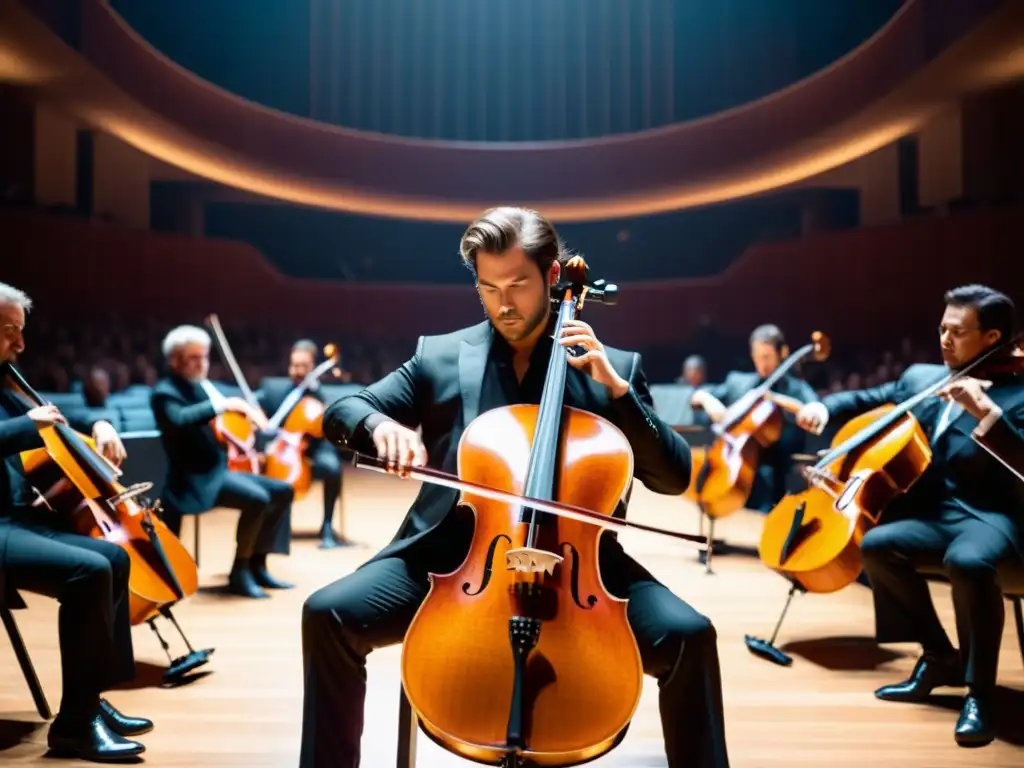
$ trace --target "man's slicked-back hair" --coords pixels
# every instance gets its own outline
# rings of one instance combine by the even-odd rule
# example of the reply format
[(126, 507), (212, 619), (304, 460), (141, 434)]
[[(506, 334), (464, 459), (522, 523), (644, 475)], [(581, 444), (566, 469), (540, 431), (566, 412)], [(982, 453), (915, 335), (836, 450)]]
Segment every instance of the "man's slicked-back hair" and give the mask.
[(998, 330), (1002, 333), (998, 343), (1008, 342), (1013, 336), (1016, 322), (1014, 302), (1006, 295), (992, 288), (979, 284), (970, 284), (950, 289), (944, 296), (945, 305), (949, 306), (973, 308), (977, 314), (980, 327), (983, 331)]
[(518, 246), (536, 263), (542, 274), (546, 274), (555, 261), (566, 262), (569, 256), (559, 238), (553, 225), (538, 212), (525, 208), (506, 206), (487, 210), (467, 228), (460, 242), (460, 255), (465, 266), (476, 276), (476, 258), (478, 253), (504, 254), (511, 248)]

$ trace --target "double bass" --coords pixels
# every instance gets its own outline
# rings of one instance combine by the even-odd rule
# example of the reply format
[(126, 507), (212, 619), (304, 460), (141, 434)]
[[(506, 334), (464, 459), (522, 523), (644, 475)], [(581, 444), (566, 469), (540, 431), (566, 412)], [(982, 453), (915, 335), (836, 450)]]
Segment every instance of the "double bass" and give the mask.
[[(457, 449), (457, 477), (429, 468), (402, 468), (401, 475), (461, 490), (459, 503), (472, 509), (475, 519), (474, 536), (464, 563), (450, 574), (430, 574), (430, 590), (405, 634), (401, 664), (403, 687), (422, 729), (449, 752), (478, 762), (505, 766), (568, 766), (590, 761), (612, 750), (625, 732), (639, 702), (643, 673), (638, 646), (626, 616), (627, 602), (607, 592), (599, 574), (598, 545), (605, 528), (640, 528), (703, 544), (704, 538), (652, 528), (613, 517), (633, 481), (633, 454), (625, 435), (607, 419), (564, 405), (569, 350), (557, 342), (552, 347), (540, 405), (509, 405), (483, 412), (465, 427)], [(552, 288), (558, 308), (553, 337), (559, 338), (564, 322), (579, 315), (586, 297), (611, 304), (616, 291), (586, 285), (586, 265), (577, 257), (563, 268), (563, 280)], [(353, 465), (388, 472), (387, 461), (355, 453)]]
[(809, 356), (818, 363), (826, 360), (831, 352), (831, 343), (827, 336), (817, 331), (811, 334), (811, 342), (790, 355), (759, 385), (728, 407), (721, 420), (710, 427), (714, 440), (708, 448), (694, 450), (690, 485), (683, 496), (696, 504), (704, 517), (708, 518), (708, 532), (709, 550), (705, 565), (709, 572), (711, 567), (710, 544), (713, 540), (715, 521), (744, 508), (751, 494), (764, 452), (781, 438), (784, 425), (784, 412), (797, 413), (803, 404), (795, 399), (771, 391), (772, 387), (800, 362)]
[[(745, 639), (751, 651), (787, 666), (792, 660), (773, 645), (795, 592), (830, 593), (842, 589), (858, 579), (862, 570), (861, 542), (866, 533), (879, 523), (887, 505), (910, 490), (931, 464), (932, 452), (929, 439), (911, 410), (951, 383), (977, 370), (985, 370), (985, 364), (1017, 348), (1018, 339), (994, 346), (962, 368), (944, 376), (919, 393), (897, 405), (883, 405), (851, 419), (835, 435), (827, 452), (814, 465), (802, 468), (809, 489), (786, 497), (766, 516), (759, 544), (759, 557), (766, 566), (791, 581), (791, 590), (770, 641), (749, 636)], [(1015, 370), (1024, 370), (1024, 358), (1012, 355), (1009, 364)]]
[[(168, 657), (169, 667), (164, 676), (166, 682), (174, 682), (208, 661), (214, 649), (194, 650), (171, 611), (174, 605), (195, 594), (198, 588), (198, 570), (195, 562), (180, 541), (156, 514), (157, 509), (139, 500), (152, 487), (152, 483), (140, 483), (126, 487), (119, 482), (120, 470), (98, 452), (92, 438), (78, 433), (66, 424), (57, 423), (39, 429), (44, 447), (23, 452), (21, 458), (26, 475), (32, 477), (55, 466), (61, 479), (52, 493), (39, 496), (56, 514), (66, 515), (75, 531), (82, 535), (107, 541), (120, 547), (130, 559), (129, 585), (129, 616), (133, 627), (146, 622), (154, 632)], [(7, 363), (0, 370), (0, 379), (6, 378), (25, 402), (25, 414), (34, 407), (46, 405), (42, 397), (32, 388), (13, 364)], [(189, 653), (174, 659), (155, 622), (161, 616), (169, 620), (179, 632)]]

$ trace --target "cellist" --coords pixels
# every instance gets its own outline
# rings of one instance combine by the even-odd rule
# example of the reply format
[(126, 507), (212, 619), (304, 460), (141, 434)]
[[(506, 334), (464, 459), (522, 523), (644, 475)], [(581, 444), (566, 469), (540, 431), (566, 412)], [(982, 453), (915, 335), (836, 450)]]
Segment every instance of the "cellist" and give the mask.
[(229, 592), (251, 598), (269, 597), (265, 589), (288, 589), (294, 586), (273, 576), (267, 566), (268, 554), (290, 554), (292, 488), (286, 483), (266, 477), (228, 470), (226, 450), (217, 441), (210, 423), (218, 413), (230, 410), (259, 421), (251, 406), (242, 398), (225, 398), (215, 404), (200, 386), (208, 374), (211, 338), (203, 328), (185, 325), (171, 330), (164, 339), (163, 350), (170, 373), (153, 387), (151, 405), (168, 461), (168, 474), (162, 498), (168, 527), (178, 536), (183, 514), (199, 514), (216, 506), (240, 510), (236, 536), (236, 551), (227, 587)]
[[(731, 371), (720, 384), (705, 386), (693, 392), (691, 403), (692, 407), (702, 409), (712, 422), (720, 421), (727, 408), (757, 387), (776, 371), (787, 356), (787, 346), (782, 330), (774, 324), (765, 324), (754, 329), (749, 338), (750, 356), (755, 370), (751, 372)], [(793, 465), (792, 455), (804, 451), (805, 434), (795, 426), (789, 416), (784, 424), (781, 438), (766, 450), (747, 504), (747, 508), (764, 512), (770, 511), (785, 495), (787, 478)], [(818, 402), (818, 396), (807, 382), (788, 373), (773, 386), (772, 391), (804, 403)]]
[[(908, 492), (887, 506), (881, 524), (869, 531), (861, 541), (864, 569), (873, 590), (878, 642), (920, 642), (923, 653), (908, 680), (876, 690), (876, 697), (890, 701), (924, 701), (936, 686), (966, 686), (968, 690), (953, 735), (961, 746), (987, 745), (993, 738), (992, 703), (1005, 610), (994, 568), (1003, 558), (1020, 558), (1024, 550), (1024, 486), (978, 443), (987, 442), (1010, 456), (1024, 452), (1024, 381), (1019, 360), (1008, 345), (1015, 326), (1015, 306), (1007, 296), (985, 285), (967, 285), (948, 291), (938, 333), (944, 365), (913, 365), (896, 381), (865, 390), (833, 394), (802, 409), (797, 420), (810, 430), (820, 430), (829, 420), (846, 418), (885, 404), (903, 402), (1001, 344), (1007, 347), (962, 378), (949, 384), (911, 411), (929, 438), (933, 455), (930, 465)], [(938, 618), (924, 577), (915, 570), (916, 559), (943, 561), (950, 579), (960, 648), (957, 654)]]
[[(47, 741), (56, 756), (98, 761), (139, 756), (145, 747), (132, 738), (153, 729), (151, 720), (122, 715), (101, 693), (135, 677), (128, 590), (130, 562), (122, 547), (80, 534), (44, 506), (33, 504), (34, 494), (27, 481), (19, 453), (44, 446), (38, 430), (57, 423), (68, 424), (80, 432), (90, 433), (104, 456), (119, 465), (127, 455), (114, 427), (103, 420), (90, 425), (65, 416), (53, 405), (28, 409), (8, 390), (0, 386), (0, 533), (0, 566), (9, 587), (55, 598), (61, 603), (58, 625), (62, 672), (62, 697), (59, 712), (50, 726)], [(26, 293), (0, 282), (0, 365), (14, 363), (25, 349), (24, 328), (32, 303)]]
[[(339, 538), (333, 529), (334, 516), (341, 496), (343, 480), (342, 465), (337, 447), (323, 439), (310, 439), (305, 454), (311, 459), (313, 477), (322, 481), (324, 514), (319, 534), (321, 548), (330, 548), (351, 545), (350, 541), (343, 536)], [(303, 339), (294, 343), (289, 353), (288, 378), (286, 382), (265, 382), (262, 388), (263, 397), (262, 403), (267, 413), (276, 413), (294, 387), (299, 386), (317, 365), (318, 347), (312, 340)], [(318, 382), (306, 391), (305, 395), (324, 401)]]
[[(552, 346), (550, 289), (558, 280), (565, 256), (553, 225), (535, 211), (506, 207), (488, 210), (465, 231), (460, 246), (461, 258), (473, 274), (487, 320), (444, 336), (420, 337), (414, 356), (396, 371), (361, 392), (331, 404), (324, 417), (324, 433), (330, 441), (391, 459), (398, 467), (423, 466), (453, 471), (460, 435), (477, 414), (512, 403), (539, 404)], [(454, 571), (468, 552), (474, 523), (456, 512), (457, 492), (425, 483), (395, 539), (355, 572), (313, 593), (304, 604), (302, 625), (305, 680), (301, 765), (307, 768), (355, 768), (359, 765), (366, 685), (366, 657), (373, 649), (401, 643), (415, 612), (428, 593), (428, 573)], [(604, 584), (612, 594), (628, 599), (628, 618), (641, 652), (644, 671), (658, 679), (665, 746), (669, 768), (724, 768), (728, 766), (716, 634), (711, 622), (667, 589), (625, 552), (616, 539), (604, 536), (599, 560)], [(569, 320), (557, 344), (584, 349), (583, 355), (569, 357), (565, 404), (603, 416), (622, 430), (634, 454), (634, 476), (655, 492), (677, 496), (689, 485), (690, 455), (686, 442), (656, 415), (638, 354), (603, 346), (587, 323)]]

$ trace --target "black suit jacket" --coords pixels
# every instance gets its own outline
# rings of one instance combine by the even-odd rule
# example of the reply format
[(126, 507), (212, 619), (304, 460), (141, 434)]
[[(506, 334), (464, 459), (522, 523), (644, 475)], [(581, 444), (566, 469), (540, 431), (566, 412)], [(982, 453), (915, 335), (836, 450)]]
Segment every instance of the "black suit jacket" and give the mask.
[[(481, 393), (494, 330), (489, 321), (445, 335), (420, 337), (414, 356), (397, 370), (358, 393), (330, 404), (323, 419), (326, 439), (364, 453), (376, 454), (371, 437), (373, 427), (385, 416), (411, 428), (421, 427), (430, 467), (455, 474), (458, 444), (464, 428), (478, 415)], [(613, 368), (631, 385), (629, 393), (614, 401), (605, 387), (571, 367), (567, 373), (565, 404), (605, 417), (622, 430), (634, 452), (634, 476), (655, 492), (678, 495), (685, 491), (690, 479), (690, 450), (685, 441), (656, 415), (639, 354), (605, 347)], [(425, 482), (394, 540), (373, 559), (395, 554), (434, 529), (454, 509), (459, 492)], [(624, 503), (615, 515), (625, 517)]]
[[(965, 411), (951, 422), (933, 448), (933, 462), (908, 494), (892, 504), (895, 510), (886, 510), (886, 518), (907, 515), (930, 517), (939, 504), (951, 502), (1001, 531), (1013, 542), (1018, 552), (1024, 553), (1024, 485), (971, 437), (979, 422)], [(940, 365), (913, 365), (898, 380), (873, 388), (829, 395), (823, 401), (832, 418), (843, 420), (885, 404), (900, 404), (949, 374), (949, 369)], [(995, 377), (988, 394), (1004, 412), (1002, 418), (993, 425), (985, 437), (986, 441), (994, 450), (1012, 457), (1024, 455), (1024, 379), (1019, 376)], [(936, 397), (928, 397), (911, 410), (931, 442), (946, 403)]]
[[(6, 560), (8, 530), (10, 525), (9, 514), (13, 505), (11, 481), (5, 462), (20, 462), (19, 454), (25, 451), (44, 447), (44, 443), (34, 422), (12, 400), (13, 396), (7, 392), (0, 392), (0, 569)], [(68, 423), (75, 431), (90, 435), (95, 421), (87, 419), (71, 414), (65, 414)]]
[(214, 405), (200, 387), (178, 377), (170, 377), (159, 381), (152, 390), (150, 402), (168, 461), (168, 474), (161, 501), (167, 509), (182, 514), (199, 514), (213, 507), (228, 471), (226, 450), (220, 445), (209, 422), (217, 415)]

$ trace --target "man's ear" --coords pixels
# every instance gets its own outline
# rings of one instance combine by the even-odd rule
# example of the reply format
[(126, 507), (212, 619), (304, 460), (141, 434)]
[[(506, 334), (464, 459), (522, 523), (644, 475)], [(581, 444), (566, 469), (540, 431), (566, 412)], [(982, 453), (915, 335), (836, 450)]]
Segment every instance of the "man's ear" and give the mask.
[(790, 350), (787, 344), (783, 344), (780, 348), (779, 353), (780, 351), (780, 359), (785, 360), (790, 355)]
[(548, 275), (548, 281), (550, 286), (556, 285), (559, 281), (561, 270), (561, 264), (556, 260), (550, 267)]

